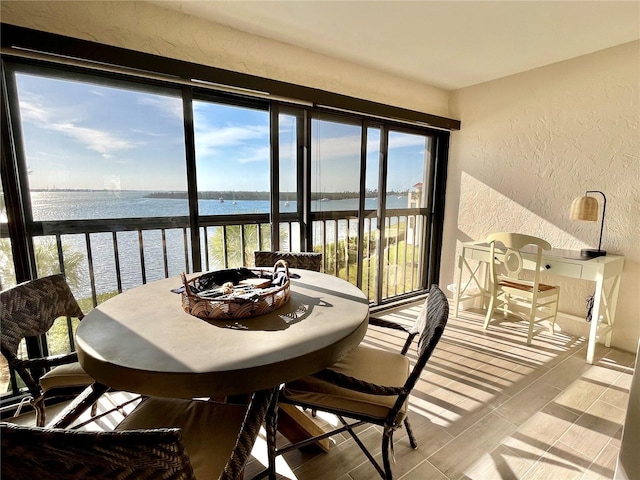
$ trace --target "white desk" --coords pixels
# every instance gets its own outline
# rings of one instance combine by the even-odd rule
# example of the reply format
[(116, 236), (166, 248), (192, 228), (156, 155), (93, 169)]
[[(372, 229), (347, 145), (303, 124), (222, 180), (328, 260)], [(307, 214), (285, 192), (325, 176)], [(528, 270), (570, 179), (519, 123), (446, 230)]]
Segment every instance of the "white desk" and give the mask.
[[(592, 365), (595, 351), (595, 346), (598, 336), (604, 335), (606, 347), (610, 346), (611, 338), (615, 317), (620, 280), (624, 262), (624, 257), (616, 255), (609, 255), (586, 260), (580, 258), (579, 252), (568, 250), (552, 249), (543, 253), (542, 264), (549, 273), (566, 277), (587, 280), (595, 282), (595, 292), (587, 351), (587, 362)], [(468, 242), (462, 244), (462, 252), (458, 258), (454, 315), (458, 316), (459, 302), (479, 297), (485, 298), (491, 295), (488, 290), (488, 280), (485, 267), (490, 260), (489, 255), (489, 245), (484, 242)], [(463, 285), (462, 283), (463, 270), (467, 271), (470, 275)], [(472, 293), (465, 293), (470, 287), (478, 288)], [(525, 254), (522, 259), (535, 262), (534, 255), (528, 260)]]

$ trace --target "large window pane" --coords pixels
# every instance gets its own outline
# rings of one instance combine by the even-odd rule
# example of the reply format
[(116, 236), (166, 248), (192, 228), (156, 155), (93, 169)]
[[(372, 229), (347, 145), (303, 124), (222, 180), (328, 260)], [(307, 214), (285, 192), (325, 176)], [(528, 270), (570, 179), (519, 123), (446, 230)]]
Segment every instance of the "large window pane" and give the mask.
[(370, 210), (376, 210), (378, 205), (379, 164), (380, 154), (380, 130), (376, 128), (367, 128), (367, 149), (366, 156), (365, 209)]
[(423, 192), (423, 185), (427, 185), (426, 177), (428, 161), (430, 157), (430, 138), (422, 135), (391, 131), (389, 132), (387, 178), (386, 209), (425, 207), (427, 202)]
[[(298, 140), (297, 135), (299, 118), (295, 116), (280, 114), (279, 120), (279, 213), (293, 213), (297, 211), (298, 205), (298, 176), (303, 173), (298, 171), (297, 153), (298, 149)], [(299, 223), (282, 223), (280, 229), (280, 250), (291, 251), (299, 251), (301, 246)]]
[(353, 210), (357, 210), (359, 193), (360, 178), (361, 126), (316, 119), (312, 119), (311, 161), (311, 185), (312, 211)]
[(165, 92), (159, 93), (82, 81), (52, 78), (18, 72), (16, 78), (34, 220), (60, 220), (188, 215), (186, 198), (177, 201), (174, 197), (150, 198), (155, 191), (186, 191), (186, 173), (181, 99)]
[[(188, 216), (183, 108), (179, 92), (84, 75), (58, 76), (29, 71), (16, 73), (15, 77), (33, 219), (37, 221), (57, 221), (45, 226), (44, 233), (68, 220), (110, 219)], [(186, 270), (184, 236), (181, 229), (168, 229), (152, 233), (131, 231), (115, 233), (100, 232), (38, 236), (33, 241), (37, 274), (43, 276), (63, 271), (84, 311), (88, 312), (94, 304), (131, 287)], [(69, 349), (69, 342), (63, 339), (52, 350)], [(118, 222), (111, 222), (116, 228), (122, 225)]]
[(261, 213), (270, 213), (270, 162), (269, 115), (267, 111), (201, 101), (193, 101), (194, 117), (197, 179), (200, 215), (215, 215)]
[[(384, 254), (382, 277), (382, 297), (387, 298), (421, 289), (420, 278), (420, 261), (425, 253), (422, 249), (423, 229), (426, 224), (423, 216), (417, 213), (397, 214), (388, 211), (385, 221)], [(427, 206), (426, 188), (430, 153), (431, 138), (423, 135), (391, 131), (389, 135), (387, 174), (386, 205), (387, 211), (395, 209), (422, 208)]]

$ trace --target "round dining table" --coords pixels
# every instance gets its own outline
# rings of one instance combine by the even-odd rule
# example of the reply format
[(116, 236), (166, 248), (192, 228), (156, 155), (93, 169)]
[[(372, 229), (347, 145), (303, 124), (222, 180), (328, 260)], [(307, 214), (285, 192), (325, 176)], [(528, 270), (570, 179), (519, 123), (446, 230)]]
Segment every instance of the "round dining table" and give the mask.
[(238, 395), (269, 388), (320, 371), (336, 362), (359, 344), (366, 332), (369, 312), (369, 301), (360, 289), (346, 281), (330, 275), (307, 270), (292, 269), (290, 302), (270, 313), (252, 318), (204, 320), (183, 311), (181, 295), (171, 291), (183, 285), (179, 277), (160, 280), (126, 291), (102, 303), (84, 317), (76, 331), (76, 345), (79, 362), (86, 372), (98, 382), (114, 389), (161, 397), (186, 398)]

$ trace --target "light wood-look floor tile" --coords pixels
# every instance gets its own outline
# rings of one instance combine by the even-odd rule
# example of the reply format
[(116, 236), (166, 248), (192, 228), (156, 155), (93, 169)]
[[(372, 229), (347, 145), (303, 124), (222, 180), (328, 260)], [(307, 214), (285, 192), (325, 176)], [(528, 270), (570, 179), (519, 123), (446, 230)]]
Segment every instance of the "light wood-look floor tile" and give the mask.
[[(443, 336), (412, 394), (409, 416), (418, 444), (416, 451), (411, 448), (403, 428), (395, 432), (395, 480), (521, 480), (559, 479), (608, 480), (613, 479), (635, 359), (633, 354), (597, 345), (594, 365), (586, 365), (586, 340), (561, 333), (553, 335), (543, 331), (536, 335), (531, 345), (526, 344), (527, 322), (513, 319), (497, 320), (485, 332), (482, 315), (462, 311), (458, 318), (451, 318)], [(278, 480), (375, 480), (379, 476), (348, 434), (331, 437), (332, 447), (327, 454), (310, 449), (290, 452), (278, 460)], [(367, 345), (398, 351), (405, 341), (399, 333), (371, 327), (364, 341)], [(262, 470), (267, 459), (263, 433), (257, 442), (244, 474), (247, 479)], [(358, 429), (360, 436), (376, 458), (380, 459), (381, 427), (367, 426)], [(377, 316), (398, 321), (408, 326), (413, 324), (420, 310), (418, 303)], [(337, 421), (334, 417), (320, 414), (315, 420), (325, 427)], [(111, 429), (110, 419), (96, 428)], [(407, 356), (415, 360), (415, 344)], [(15, 420), (24, 423), (34, 422), (32, 418)], [(287, 442), (279, 437), (279, 445)]]

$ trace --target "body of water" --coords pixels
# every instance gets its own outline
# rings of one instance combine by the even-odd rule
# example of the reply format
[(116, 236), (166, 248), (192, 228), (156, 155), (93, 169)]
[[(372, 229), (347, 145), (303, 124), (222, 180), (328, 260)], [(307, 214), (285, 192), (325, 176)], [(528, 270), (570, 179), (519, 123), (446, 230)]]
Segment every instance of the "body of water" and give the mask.
[[(55, 191), (31, 192), (33, 216), (35, 221), (99, 219), (149, 217), (172, 217), (189, 215), (188, 203), (187, 199), (163, 198), (145, 198), (148, 192), (132, 191), (87, 191), (77, 192)], [(216, 215), (270, 213), (270, 202), (266, 200), (241, 200), (227, 199), (222, 202), (218, 200), (199, 200), (198, 206), (200, 215)], [(312, 202), (312, 211), (358, 210), (358, 199), (351, 198), (340, 200), (321, 200)], [(392, 196), (387, 199), (387, 208), (407, 208), (407, 196)], [(296, 201), (280, 201), (280, 213), (296, 212), (297, 206)], [(375, 210), (377, 206), (377, 198), (366, 198), (365, 209)]]

